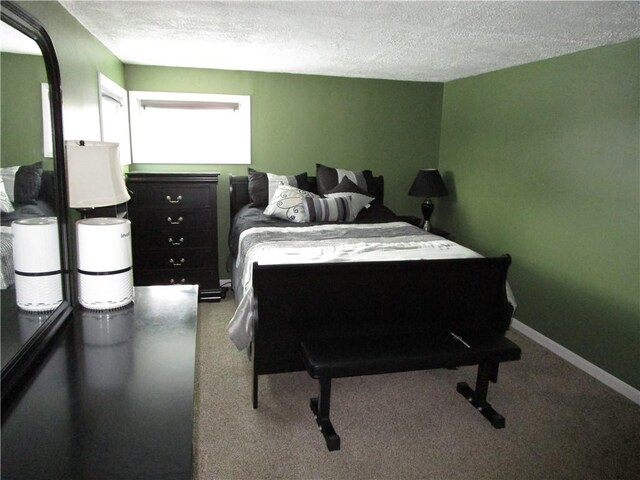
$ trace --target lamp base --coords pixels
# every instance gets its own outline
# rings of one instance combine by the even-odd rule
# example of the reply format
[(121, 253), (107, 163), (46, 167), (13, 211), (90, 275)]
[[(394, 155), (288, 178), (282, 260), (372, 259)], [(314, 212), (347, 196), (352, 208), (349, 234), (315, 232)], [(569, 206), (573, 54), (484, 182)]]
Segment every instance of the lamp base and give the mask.
[(430, 198), (424, 200), (421, 206), (423, 216), (424, 220), (424, 227), (423, 225), (424, 230), (429, 231), (431, 230), (430, 223), (430, 218), (434, 210), (434, 205)]

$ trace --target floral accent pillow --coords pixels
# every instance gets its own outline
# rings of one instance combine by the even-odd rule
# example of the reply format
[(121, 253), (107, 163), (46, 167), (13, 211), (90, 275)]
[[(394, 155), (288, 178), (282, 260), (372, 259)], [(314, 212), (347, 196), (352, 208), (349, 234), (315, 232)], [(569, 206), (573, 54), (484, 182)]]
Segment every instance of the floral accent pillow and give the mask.
[(272, 199), (265, 209), (264, 214), (271, 217), (280, 218), (291, 222), (300, 223), (309, 222), (308, 214), (305, 208), (305, 198), (319, 198), (318, 196), (310, 192), (289, 185), (279, 184), (276, 189)]

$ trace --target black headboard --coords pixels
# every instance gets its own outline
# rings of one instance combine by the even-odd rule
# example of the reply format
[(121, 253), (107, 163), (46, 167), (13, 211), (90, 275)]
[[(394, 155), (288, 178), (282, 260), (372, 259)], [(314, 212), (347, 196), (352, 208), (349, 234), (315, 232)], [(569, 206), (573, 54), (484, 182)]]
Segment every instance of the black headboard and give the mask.
[[(230, 218), (232, 219), (239, 210), (245, 205), (250, 204), (250, 199), (248, 189), (248, 176), (230, 175)], [(382, 175), (377, 177), (373, 177), (373, 181), (371, 187), (375, 190), (371, 194), (382, 203), (384, 199), (384, 179)], [(312, 192), (317, 193), (316, 177), (308, 177)]]

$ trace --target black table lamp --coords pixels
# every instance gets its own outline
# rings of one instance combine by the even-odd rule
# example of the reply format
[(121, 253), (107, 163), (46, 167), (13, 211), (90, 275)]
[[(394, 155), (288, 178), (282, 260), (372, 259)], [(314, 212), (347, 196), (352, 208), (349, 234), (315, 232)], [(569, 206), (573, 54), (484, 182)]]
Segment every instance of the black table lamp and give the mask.
[(421, 206), (424, 219), (425, 220), (424, 229), (428, 231), (430, 230), (429, 220), (434, 210), (434, 205), (430, 198), (444, 196), (448, 195), (448, 191), (437, 169), (420, 169), (407, 195), (425, 198)]

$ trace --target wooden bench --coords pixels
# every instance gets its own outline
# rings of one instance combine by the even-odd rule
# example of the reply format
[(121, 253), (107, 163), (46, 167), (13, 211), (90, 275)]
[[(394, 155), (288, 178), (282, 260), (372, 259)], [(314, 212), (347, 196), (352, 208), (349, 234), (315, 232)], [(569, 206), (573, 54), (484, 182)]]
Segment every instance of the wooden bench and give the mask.
[(390, 335), (334, 338), (305, 339), (300, 344), (300, 355), (310, 376), (319, 380), (319, 397), (311, 398), (311, 408), (330, 451), (340, 450), (340, 440), (330, 420), (331, 380), (335, 378), (441, 368), (453, 368), (461, 366), (478, 365), (476, 385), (474, 391), (464, 382), (457, 383), (457, 391), (461, 394), (497, 428), (505, 428), (505, 419), (493, 409), (487, 401), (488, 382), (497, 382), (499, 363), (521, 359), (521, 349), (501, 333), (446, 332), (442, 331), (408, 335), (394, 336)]

